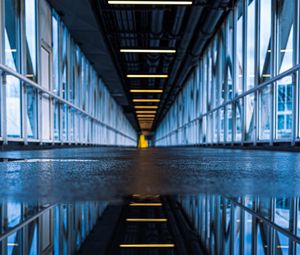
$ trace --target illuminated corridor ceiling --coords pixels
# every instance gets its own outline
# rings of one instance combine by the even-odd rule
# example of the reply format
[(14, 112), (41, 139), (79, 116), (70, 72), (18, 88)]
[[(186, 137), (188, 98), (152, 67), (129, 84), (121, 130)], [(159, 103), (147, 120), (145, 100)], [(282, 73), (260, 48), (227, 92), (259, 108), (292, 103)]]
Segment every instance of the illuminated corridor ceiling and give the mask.
[(126, 115), (136, 129), (146, 129), (153, 130), (166, 113), (176, 97), (189, 73), (196, 64), (205, 45), (209, 40), (223, 18), (234, 4), (234, 0), (199, 0), (174, 2), (168, 2), (162, 5), (158, 2), (149, 4), (139, 0), (140, 5), (129, 2), (118, 3), (105, 0), (83, 0), (79, 1), (67, 0), (62, 1), (48, 0), (63, 18), (73, 36), (95, 67), (108, 86), (112, 95), (123, 108)]

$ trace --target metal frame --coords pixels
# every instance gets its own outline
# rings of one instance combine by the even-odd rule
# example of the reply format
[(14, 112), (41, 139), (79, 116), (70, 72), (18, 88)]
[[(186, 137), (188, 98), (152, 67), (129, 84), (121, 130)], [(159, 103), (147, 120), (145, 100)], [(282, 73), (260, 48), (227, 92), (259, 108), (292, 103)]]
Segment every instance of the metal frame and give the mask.
[[(273, 84), (277, 81), (285, 77), (286, 76), (293, 74), (299, 71), (300, 69), (300, 64), (298, 64), (286, 71), (267, 81), (262, 83), (254, 88), (251, 89), (237, 96), (233, 99), (227, 102), (226, 102), (210, 111), (207, 112), (202, 114), (198, 117), (192, 120), (188, 123), (186, 123), (178, 128), (179, 129), (185, 128), (186, 126), (190, 124), (190, 122), (194, 122), (220, 109), (225, 107), (230, 104), (236, 103), (239, 99), (243, 99), (244, 98), (248, 95), (252, 93), (258, 92), (258, 91), (271, 84)], [(163, 136), (156, 139), (156, 142), (166, 138), (166, 137), (175, 132), (177, 131), (175, 130)]]
[[(197, 123), (206, 118), (215, 112), (218, 115), (219, 123), (221, 118), (219, 113), (221, 109), (225, 109), (225, 114), (224, 119), (228, 119), (226, 112), (228, 105), (232, 104), (232, 111), (233, 119), (232, 123), (233, 129), (232, 139), (224, 137), (224, 142), (219, 139), (217, 144), (221, 145), (230, 145), (238, 144), (242, 145), (251, 144), (256, 145), (260, 143), (268, 143), (272, 145), (276, 142), (288, 142), (293, 145), (300, 141), (299, 136), (300, 129), (299, 124), (299, 103), (300, 93), (299, 88), (300, 84), (300, 80), (298, 72), (300, 69), (299, 60), (300, 62), (300, 52), (297, 46), (300, 40), (300, 19), (298, 14), (300, 13), (299, 0), (295, 1), (296, 6), (293, 15), (295, 21), (293, 26), (294, 30), (293, 55), (294, 62), (292, 68), (282, 73), (277, 72), (278, 41), (278, 25), (277, 0), (272, 0), (271, 11), (271, 27), (270, 42), (271, 46), (270, 59), (270, 73), (272, 78), (260, 84), (259, 77), (260, 62), (259, 57), (260, 33), (259, 29), (262, 22), (260, 20), (260, 5), (263, 0), (253, 0), (256, 2), (255, 17), (255, 51), (254, 55), (255, 87), (247, 91), (246, 89), (247, 77), (247, 35), (247, 16), (248, 0), (238, 0), (236, 4), (235, 8), (230, 12), (224, 22), (225, 25), (233, 12), (234, 19), (233, 44), (234, 44), (233, 55), (234, 66), (233, 85), (235, 90), (237, 80), (236, 63), (237, 59), (236, 55), (237, 29), (237, 4), (243, 4), (243, 91), (241, 95), (236, 96), (231, 100), (225, 102), (208, 111), (203, 111), (200, 106), (201, 115), (187, 123), (183, 123), (175, 130), (169, 130), (165, 122), (177, 122), (177, 120), (171, 118), (170, 114), (167, 114), (158, 127), (156, 131), (155, 142), (157, 146), (180, 145), (185, 145), (184, 141), (179, 140), (177, 143), (169, 143), (167, 137), (176, 135), (177, 130), (188, 128), (189, 123), (196, 123), (198, 128), (203, 136), (203, 128)], [(292, 135), (288, 138), (276, 139), (276, 127), (277, 117), (276, 113), (277, 87), (277, 82), (284, 77), (290, 75), (294, 76), (293, 84), (294, 90), (293, 98)], [(270, 122), (270, 135), (269, 139), (260, 139), (260, 125), (261, 121), (260, 117), (261, 107), (260, 109), (261, 93), (262, 89), (268, 86), (272, 87), (270, 96), (272, 105), (270, 107), (272, 110)], [(246, 141), (245, 132), (245, 123), (247, 117), (246, 110), (246, 96), (254, 94), (253, 123), (253, 139), (250, 141)], [(241, 141), (237, 141), (236, 136), (236, 129), (237, 125), (236, 118), (237, 115), (236, 106), (242, 100), (241, 125), (242, 123), (242, 137)], [(207, 56), (206, 52), (213, 47), (213, 42), (223, 28), (221, 25), (219, 30), (212, 39), (212, 41), (202, 55), (200, 62), (205, 60)], [(200, 85), (203, 91), (203, 73), (208, 70), (200, 66), (195, 68), (195, 72), (200, 73)], [(203, 145), (209, 144), (216, 144), (201, 141), (196, 143)], [(219, 71), (225, 70), (221, 63), (219, 63)], [(217, 134), (220, 136), (220, 126)], [(219, 60), (221, 52), (219, 46)], [(185, 86), (190, 86), (188, 81)], [(222, 73), (218, 73), (220, 78)], [(224, 135), (227, 135), (224, 129)]]
[(18, 73), (6, 66), (2, 64), (0, 64), (0, 70), (2, 70), (3, 77), (7, 74), (11, 75), (21, 80), (22, 81), (26, 84), (31, 86), (37, 89), (40, 93), (44, 93), (49, 95), (52, 98), (58, 101), (62, 104), (66, 105), (79, 112), (90, 119), (112, 131), (121, 135), (133, 141), (137, 141), (135, 139), (129, 136), (122, 132), (117, 129), (110, 126), (101, 121), (101, 120), (97, 119), (87, 112), (83, 110), (66, 100), (54, 94), (54, 93), (43, 88), (38, 84), (30, 80), (22, 75)]
[[(258, 228), (263, 226), (266, 231), (260, 233), (265, 241), (264, 245), (264, 254), (269, 255), (278, 254), (287, 248), (284, 246), (288, 244), (288, 255), (296, 255), (300, 248), (300, 238), (297, 234), (298, 226), (298, 220), (299, 197), (278, 199), (272, 198), (263, 198), (269, 201), (269, 209), (267, 215), (261, 213), (261, 203), (259, 197), (249, 197), (252, 201), (252, 207), (246, 206), (246, 197), (226, 198), (219, 195), (212, 195), (202, 194), (200, 195), (181, 195), (177, 196), (177, 200), (185, 212), (188, 217), (199, 237), (199, 240), (209, 254), (227, 254), (225, 248), (225, 240), (229, 237), (229, 254), (237, 254), (246, 255), (245, 250), (245, 236), (251, 234), (251, 242), (247, 243), (247, 247), (251, 246), (251, 254), (255, 255), (258, 247)], [(275, 218), (276, 210), (286, 210), (290, 215), (287, 223), (288, 227), (282, 226), (277, 223)], [(245, 225), (250, 223), (246, 222), (245, 213), (251, 214), (251, 222), (250, 233), (245, 229)], [(282, 247), (276, 245), (280, 240), (278, 232), (288, 239), (287, 243), (284, 243)], [(239, 251), (236, 250), (235, 241), (239, 234)], [(200, 205), (210, 203), (212, 207), (208, 210)], [(235, 230), (235, 224), (240, 224), (240, 230), (237, 234)], [(279, 200), (289, 203), (289, 207), (283, 206)], [(240, 219), (237, 223), (235, 216), (236, 213), (240, 213)], [(201, 224), (195, 225), (195, 219), (201, 219)], [(225, 232), (226, 223), (229, 227), (229, 233)], [(198, 206), (192, 206), (194, 201), (198, 201)], [(208, 234), (206, 226), (211, 226)], [(214, 242), (214, 246), (211, 245)]]
[[(8, 211), (8, 202), (1, 204), (0, 209), (0, 218), (2, 225), (2, 231), (0, 234), (0, 253), (6, 254), (8, 243), (8, 238), (16, 233), (20, 236), (12, 243), (14, 249), (21, 252), (21, 254), (29, 254), (29, 249), (34, 248), (37, 254), (54, 254), (54, 247), (59, 247), (58, 249), (59, 254), (63, 253), (63, 245), (66, 245), (68, 255), (74, 254), (78, 249), (77, 236), (80, 237), (80, 245), (84, 241), (86, 237), (91, 231), (99, 218), (103, 213), (107, 206), (107, 202), (94, 201), (90, 202), (76, 202), (72, 204), (40, 205), (39, 204), (31, 205), (23, 203), (17, 203), (20, 209), (18, 216), (18, 224), (10, 228), (9, 229), (8, 224), (16, 215)], [(37, 246), (31, 248), (31, 244), (28, 242), (34, 233), (30, 229), (30, 224), (36, 224), (36, 230)], [(34, 210), (36, 212), (30, 216), (28, 214), (29, 208)], [(49, 243), (44, 243), (44, 234), (48, 239)], [(82, 226), (86, 230), (82, 233)], [(85, 215), (83, 219), (82, 215), (83, 210)], [(63, 226), (67, 226), (64, 232)], [(64, 215), (63, 207), (66, 212)]]
[[(26, 54), (25, 15), (24, 0), (20, 0), (20, 16), (19, 20), (20, 30), (20, 38), (17, 39), (20, 46), (20, 73), (11, 69), (4, 64), (4, 50), (1, 50), (0, 63), (0, 78), (1, 92), (0, 90), (1, 103), (0, 108), (1, 112), (0, 135), (0, 140), (4, 144), (11, 142), (23, 142), (25, 146), (32, 142), (43, 144), (47, 143), (54, 144), (63, 144), (70, 145), (75, 144), (98, 145), (104, 144), (134, 146), (136, 146), (137, 138), (137, 134), (123, 113), (121, 108), (116, 103), (94, 69), (84, 55), (80, 51), (81, 59), (84, 58), (84, 69), (76, 79), (81, 79), (82, 73), (85, 73), (85, 81), (73, 81), (75, 84), (74, 88), (77, 93), (79, 85), (82, 93), (85, 93), (85, 103), (86, 109), (84, 110), (82, 102), (82, 97), (79, 93), (75, 95), (80, 98), (80, 105), (77, 105), (77, 98), (72, 104), (69, 99), (69, 94), (71, 83), (71, 69), (76, 63), (74, 57), (72, 63), (70, 54), (76, 54), (76, 50), (78, 46), (74, 43), (74, 49), (70, 45), (72, 39), (69, 33), (67, 35), (66, 49), (68, 61), (67, 72), (67, 78), (68, 94), (66, 99), (62, 98), (61, 90), (58, 96), (50, 88), (46, 89), (41, 86), (41, 47), (45, 46), (41, 40), (41, 35), (39, 29), (40, 14), (39, 10), (41, 1), (36, 0), (36, 35), (37, 39), (36, 44), (37, 50), (36, 54), (37, 58), (37, 82), (35, 82), (25, 76), (26, 72)], [(12, 75), (20, 81), (20, 101), (22, 105), (21, 110), (21, 136), (17, 138), (7, 136), (6, 95), (6, 75)], [(67, 107), (67, 113), (66, 134), (70, 132), (71, 116), (72, 111), (76, 116), (76, 121), (81, 122), (79, 131), (84, 132), (78, 142), (75, 138), (75, 132), (72, 140), (69, 135), (62, 141), (62, 121), (60, 121), (60, 141), (54, 140), (54, 102), (58, 102), (60, 115), (63, 116), (63, 108)], [(37, 137), (33, 139), (28, 137), (27, 116), (27, 96), (26, 87), (30, 87), (37, 90), (37, 107), (35, 116), (37, 128)], [(51, 106), (50, 119), (52, 119), (50, 128), (51, 136), (51, 141), (46, 141), (42, 140), (42, 114), (49, 114), (42, 112), (42, 98), (44, 94), (49, 98)], [(104, 107), (100, 108), (100, 101), (97, 106), (99, 110), (104, 112), (104, 119), (99, 118), (94, 114), (96, 110), (91, 107), (91, 101), (87, 96), (93, 95), (94, 90), (100, 85), (102, 92), (106, 95), (102, 97)], [(5, 14), (4, 1), (0, 0), (0, 40), (0, 49), (4, 49), (4, 20)], [(62, 28), (63, 24), (58, 15), (52, 14), (57, 16), (59, 30), (58, 41), (62, 42)], [(60, 57), (60, 63), (58, 82), (62, 91), (62, 83), (61, 85), (62, 60)], [(103, 142), (107, 131), (113, 136), (120, 138), (118, 139), (107, 139)], [(52, 75), (52, 60), (50, 66), (51, 87), (53, 86)], [(86, 92), (87, 82), (91, 84), (88, 92)], [(110, 116), (118, 121), (113, 122), (109, 120)], [(109, 109), (108, 104), (114, 105), (113, 109)], [(52, 22), (50, 22), (49, 29), (52, 30)], [(86, 66), (90, 67), (86, 74)], [(45, 2), (42, 4), (47, 4), (49, 9), (52, 8)], [(99, 133), (106, 133), (100, 136)], [(78, 127), (77, 122), (74, 126)], [(58, 49), (62, 48), (58, 45)]]

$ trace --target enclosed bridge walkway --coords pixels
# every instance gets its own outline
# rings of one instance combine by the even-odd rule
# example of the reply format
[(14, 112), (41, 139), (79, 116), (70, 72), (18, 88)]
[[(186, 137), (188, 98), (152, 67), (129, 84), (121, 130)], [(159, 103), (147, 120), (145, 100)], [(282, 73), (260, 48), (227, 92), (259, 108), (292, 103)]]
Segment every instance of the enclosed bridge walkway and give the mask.
[(300, 46), (300, 0), (0, 0), (0, 255), (131, 255), (203, 255), (300, 255)]

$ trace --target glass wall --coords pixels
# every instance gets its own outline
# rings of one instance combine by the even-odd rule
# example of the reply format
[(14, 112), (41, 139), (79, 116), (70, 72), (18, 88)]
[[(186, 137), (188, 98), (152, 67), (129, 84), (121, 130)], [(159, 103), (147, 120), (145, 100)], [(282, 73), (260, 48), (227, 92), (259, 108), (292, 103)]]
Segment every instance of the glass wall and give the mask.
[[(26, 254), (32, 255), (43, 254), (75, 254), (87, 236), (90, 233), (107, 206), (107, 202), (77, 202), (70, 204), (59, 204), (51, 206), (47, 205), (10, 202), (0, 204), (0, 217), (1, 221), (0, 242), (0, 246), (1, 254), (5, 255)], [(8, 230), (11, 233), (6, 237)]]
[[(299, 96), (295, 93), (298, 89), (300, 81), (298, 71), (292, 69), (297, 63), (296, 53), (300, 51), (296, 45), (300, 40), (297, 1), (281, 0), (239, 0), (228, 14), (204, 50), (194, 71), (187, 80), (183, 89), (165, 117), (159, 125), (156, 132), (155, 142), (156, 146), (195, 144), (256, 144), (260, 143), (271, 144), (275, 142), (290, 142), (293, 146), (299, 139), (299, 117), (296, 110), (300, 109)], [(178, 117), (174, 115), (174, 110), (180, 106), (180, 97), (190, 90), (194, 93), (195, 88), (199, 88), (200, 94), (199, 110), (194, 118), (188, 120), (180, 121)], [(193, 126), (191, 133), (198, 132), (202, 135), (199, 140), (195, 140), (196, 135), (191, 135), (192, 139), (184, 139), (178, 135), (185, 129), (188, 133), (191, 126)], [(190, 106), (194, 104), (193, 99), (189, 97), (183, 106), (182, 112), (189, 112)], [(200, 78), (194, 79), (195, 74)]]
[[(36, 0), (29, 0), (24, 2), (25, 4), (25, 32), (26, 38), (25, 42), (26, 52), (26, 77), (34, 81), (37, 81), (37, 31), (36, 16), (37, 18), (36, 12), (37, 8), (36, 7)], [(26, 123), (24, 123), (27, 128), (27, 136), (30, 138), (38, 138), (38, 132), (37, 117), (38, 119), (37, 110), (37, 90), (29, 86), (26, 86), (26, 96), (27, 110)]]
[[(4, 28), (4, 48), (5, 56), (4, 63), (15, 71), (20, 72), (20, 30), (20, 2), (16, 0), (5, 0), (4, 3), (5, 7)], [(21, 90), (20, 81), (16, 78), (10, 75), (6, 76), (6, 112), (7, 120), (6, 124), (7, 128), (7, 136), (17, 138), (21, 137), (22, 124), (21, 109)]]
[[(28, 143), (33, 142), (58, 144), (102, 144), (136, 146), (137, 134), (123, 113), (122, 109), (111, 96), (106, 86), (80, 48), (74, 41), (68, 29), (57, 14), (46, 1), (32, 0), (2, 0), (0, 4), (0, 29), (0, 52), (3, 53), (0, 58), (0, 63), (5, 65), (28, 80), (24, 81), (8, 73), (2, 76), (1, 83), (4, 92), (1, 99), (2, 103), (0, 109), (4, 122), (0, 131), (0, 138), (5, 144), (14, 141)], [(44, 9), (53, 15), (44, 15)], [(39, 27), (41, 23), (44, 27)]]
[(232, 198), (228, 199), (219, 195), (213, 195), (201, 194), (199, 195), (181, 195), (176, 198), (178, 202), (198, 236), (201, 244), (207, 254), (256, 254), (260, 255), (277, 254), (300, 254), (299, 223), (299, 209), (294, 205), (299, 205), (299, 197), (286, 198), (251, 197), (247, 196)]

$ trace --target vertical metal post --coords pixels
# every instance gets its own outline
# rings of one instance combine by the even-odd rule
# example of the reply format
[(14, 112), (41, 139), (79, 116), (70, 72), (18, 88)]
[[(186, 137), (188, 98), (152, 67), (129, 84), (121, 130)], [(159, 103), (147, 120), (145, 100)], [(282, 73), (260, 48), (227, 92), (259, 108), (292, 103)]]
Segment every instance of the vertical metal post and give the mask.
[[(293, 76), (293, 100), (292, 129), (292, 136), (291, 145), (294, 146), (296, 142), (296, 140), (299, 134), (299, 83), (300, 85), (299, 77), (299, 71), (297, 71)], [(300, 25), (299, 27), (300, 21), (299, 15), (300, 13), (300, 5), (299, 1), (295, 1), (294, 22), (293, 27), (294, 31), (293, 44), (294, 55), (293, 60), (293, 65), (298, 64), (300, 59), (300, 55), (299, 47), (295, 47), (300, 44)]]
[[(228, 65), (227, 61), (228, 47), (227, 43), (228, 41), (228, 19), (227, 19), (222, 29), (224, 29), (224, 36), (225, 40), (224, 44), (225, 48), (225, 66), (223, 66), (224, 74), (224, 103), (228, 101)], [(223, 145), (226, 145), (227, 141), (228, 123), (228, 112), (227, 108), (228, 106), (229, 105), (225, 106), (223, 110), (224, 112), (224, 120), (223, 118), (224, 124), (224, 136)]]
[[(243, 255), (244, 253), (244, 245), (245, 229), (245, 213), (244, 209), (241, 208), (240, 211), (240, 255)], [(240, 198), (243, 199), (243, 198), (244, 197)]]
[[(36, 17), (36, 23), (35, 21), (36, 29), (36, 39), (37, 37), (36, 46), (36, 54), (37, 58), (36, 67), (37, 80), (38, 84), (42, 84), (42, 78), (41, 80), (42, 75), (42, 71), (41, 54), (41, 48), (42, 50), (41, 42), (40, 23), (41, 25), (40, 8), (40, 2), (39, 0), (35, 0), (36, 2), (36, 11), (35, 9)], [(39, 92), (37, 90), (35, 94), (35, 95), (37, 99), (36, 106), (37, 107), (35, 117), (37, 118), (35, 123), (37, 124), (36, 138), (38, 139), (41, 144), (42, 142), (42, 129), (41, 125), (42, 121), (41, 117), (42, 111), (42, 104), (39, 96)], [(51, 22), (50, 25), (51, 27)]]
[(2, 128), (2, 132), (3, 144), (6, 145), (8, 144), (7, 133), (7, 112), (6, 108), (7, 106), (6, 100), (7, 96), (6, 92), (7, 86), (7, 78), (5, 73), (3, 71), (2, 74), (2, 85), (1, 89), (2, 89), (1, 93), (2, 97), (1, 104), (2, 112), (1, 116)]
[[(255, 47), (255, 56), (254, 77), (254, 85), (255, 87), (259, 84), (260, 78), (259, 80), (260, 74), (260, 53), (259, 55), (260, 49), (260, 29), (261, 25), (260, 20), (260, 0), (256, 0), (255, 5)], [(259, 107), (260, 91), (258, 91), (254, 93), (254, 128), (253, 133), (254, 131), (254, 139), (253, 144), (257, 146), (257, 142), (259, 139), (259, 117), (258, 119), (259, 113)]]
[(234, 216), (235, 212), (235, 208), (234, 204), (230, 201), (229, 201), (231, 205), (230, 214), (230, 223), (231, 221), (230, 228), (230, 254), (235, 254), (234, 251), (234, 238), (235, 222)]
[[(237, 61), (237, 16), (237, 8), (234, 8), (232, 12), (233, 18), (233, 63), (233, 72), (232, 76), (233, 80), (233, 83), (232, 92), (234, 98), (236, 94), (237, 78), (238, 78), (236, 73), (237, 69), (236, 67)], [(236, 109), (238, 102), (235, 101), (232, 105), (233, 109), (232, 110), (232, 144), (234, 144), (236, 140), (236, 126), (237, 128), (236, 118), (237, 114)]]
[(22, 82), (21, 81), (22, 85), (22, 98), (23, 96), (22, 105), (22, 124), (23, 122), (22, 129), (23, 137), (24, 141), (24, 145), (28, 145), (28, 131), (27, 118), (28, 114), (27, 109), (28, 111), (27, 102), (27, 91), (26, 84)]
[[(271, 28), (272, 26), (271, 37), (271, 63), (272, 61), (271, 76), (274, 77), (277, 73), (277, 57), (276, 59), (277, 53), (277, 24), (276, 5), (276, 1), (274, 0), (272, 3)], [(276, 90), (276, 82), (271, 84), (271, 113), (271, 122), (270, 141), (270, 145), (272, 146), (274, 142), (275, 135), (276, 119)]]
[[(58, 63), (58, 73), (57, 71), (58, 79), (58, 90), (57, 92), (60, 97), (63, 97), (62, 88), (62, 84), (61, 80), (62, 76), (62, 42), (63, 36), (62, 34), (63, 32), (61, 20), (58, 18), (57, 17), (58, 27)], [(57, 120), (59, 123), (58, 128), (59, 128), (58, 132), (60, 144), (62, 145), (64, 144), (63, 133), (63, 124), (62, 126), (63, 120), (63, 105), (61, 102), (57, 102), (58, 112)]]
[[(243, 6), (243, 31), (242, 35), (243, 39), (243, 45), (242, 49), (243, 55), (243, 68), (242, 79), (243, 83), (242, 88), (244, 93), (247, 89), (247, 21), (247, 7), (246, 9), (247, 0), (242, 0)], [(241, 145), (243, 146), (246, 139), (246, 114), (247, 116), (246, 107), (246, 97), (241, 98), (242, 103), (241, 120), (242, 120), (241, 127)]]
[[(0, 72), (0, 137), (2, 137), (4, 142), (4, 137), (6, 132), (5, 123), (6, 118), (4, 118), (5, 114), (4, 112), (5, 98), (6, 100), (5, 86), (6, 80), (4, 72)], [(4, 9), (4, 1), (0, 0), (0, 63), (4, 63), (5, 55), (5, 51), (4, 46), (5, 48), (3, 37), (4, 39), (4, 28), (5, 30), (4, 21), (4, 14), (5, 16)], [(0, 250), (1, 252), (1, 248), (0, 246)]]
[[(297, 235), (297, 218), (298, 202), (298, 198), (290, 198), (290, 212), (289, 219), (290, 217), (289, 224), (289, 231), (293, 233), (296, 237)], [(289, 255), (296, 255), (296, 243), (290, 239), (289, 240)]]
[[(255, 216), (251, 216), (252, 218), (252, 234), (251, 253), (252, 255), (256, 255), (257, 253), (257, 230), (258, 224), (259, 218), (258, 220)], [(252, 209), (256, 212), (257, 212), (258, 206), (258, 198), (255, 198), (254, 201), (253, 207)]]
[[(222, 81), (220, 78), (223, 72), (222, 71), (222, 45), (220, 42), (218, 46), (218, 53), (219, 51), (218, 58), (218, 74), (219, 80), (218, 84), (219, 88), (218, 91), (218, 99), (217, 101), (219, 105), (220, 103), (220, 102), (222, 94)], [(220, 140), (221, 121), (220, 110), (217, 110), (217, 142), (219, 145), (221, 141)], [(221, 41), (221, 36), (219, 31), (219, 42)]]
[[(268, 232), (269, 230), (269, 234), (268, 236), (269, 240), (268, 241), (269, 247), (268, 251), (269, 251), (268, 255), (276, 254), (275, 253), (276, 248), (275, 245), (275, 230), (273, 228), (269, 227)], [(274, 221), (275, 207), (275, 203), (276, 203), (274, 198), (271, 198), (270, 201), (270, 212), (269, 219), (272, 221)]]
[(42, 133), (43, 135), (42, 129), (43, 131), (43, 127), (42, 114), (43, 116), (42, 105), (43, 95), (42, 93), (38, 91), (37, 94), (38, 113), (37, 116), (39, 125), (38, 126), (38, 136), (40, 144), (41, 146), (43, 143), (43, 138)]
[[(4, 43), (4, 20), (4, 5), (3, 0), (0, 0), (0, 63), (4, 63), (5, 56)], [(3, 74), (4, 73), (0, 72), (0, 137), (3, 137), (3, 127), (4, 123), (3, 114), (3, 99), (5, 96), (5, 94), (3, 94), (3, 83), (2, 85), (3, 79)], [(1, 251), (1, 246), (0, 249)]]
[[(21, 51), (20, 58), (20, 70), (23, 75), (26, 75), (27, 71), (26, 61), (27, 57), (26, 42), (26, 34), (25, 29), (26, 31), (25, 22), (25, 4), (24, 0), (19, 2), (20, 6), (20, 22), (19, 20), (20, 28), (20, 53)], [(20, 124), (21, 126), (21, 136), (23, 139), (25, 145), (27, 145), (27, 115), (28, 117), (27, 110), (26, 89), (25, 87), (26, 85), (23, 81), (19, 80), (20, 85), (20, 93), (21, 109), (19, 109), (21, 112)]]

